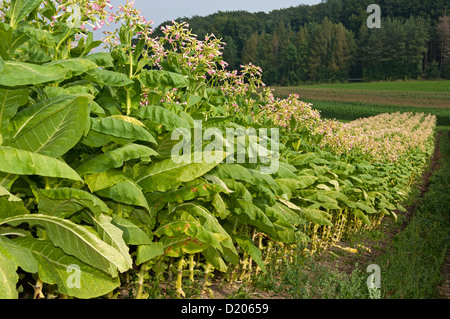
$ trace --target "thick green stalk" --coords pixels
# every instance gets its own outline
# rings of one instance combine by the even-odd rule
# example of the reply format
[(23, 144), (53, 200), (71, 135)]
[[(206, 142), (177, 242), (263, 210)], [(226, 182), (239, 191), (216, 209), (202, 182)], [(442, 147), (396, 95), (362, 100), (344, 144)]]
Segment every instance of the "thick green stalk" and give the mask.
[(177, 276), (176, 287), (177, 297), (183, 296), (184, 298), (185, 296), (185, 294), (182, 288), (182, 284), (183, 266), (184, 260), (183, 256), (181, 257), (180, 258), (178, 263)]
[(189, 278), (192, 283), (194, 280), (194, 269), (195, 263), (194, 258), (194, 254), (191, 254), (189, 257)]
[(145, 269), (144, 265), (146, 264), (142, 264), (141, 267), (138, 277), (139, 280), (138, 285), (138, 289), (136, 297), (136, 299), (141, 299), (142, 297), (143, 286), (144, 282)]
[(204, 282), (204, 286), (202, 287), (206, 288), (212, 284), (209, 281), (209, 276), (212, 271), (215, 268), (208, 262), (207, 261), (205, 269)]

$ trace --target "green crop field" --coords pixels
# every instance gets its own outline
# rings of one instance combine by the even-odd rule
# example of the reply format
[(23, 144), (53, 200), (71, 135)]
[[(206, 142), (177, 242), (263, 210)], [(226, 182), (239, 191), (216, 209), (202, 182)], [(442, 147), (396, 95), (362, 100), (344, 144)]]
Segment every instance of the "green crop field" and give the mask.
[(351, 89), (358, 90), (377, 90), (400, 91), (427, 92), (437, 92), (450, 93), (450, 81), (441, 80), (443, 81), (406, 81), (384, 82), (353, 83), (343, 84), (331, 84), (309, 85), (304, 87), (311, 88), (336, 89), (342, 89), (347, 90)]

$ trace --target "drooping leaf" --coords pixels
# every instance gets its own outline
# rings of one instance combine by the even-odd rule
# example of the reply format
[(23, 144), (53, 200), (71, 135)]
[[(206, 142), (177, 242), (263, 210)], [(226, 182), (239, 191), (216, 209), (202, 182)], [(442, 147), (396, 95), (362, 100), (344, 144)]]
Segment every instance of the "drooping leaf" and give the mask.
[(160, 203), (177, 202), (181, 203), (198, 197), (203, 197), (213, 195), (225, 191), (222, 187), (216, 184), (208, 184), (199, 184), (182, 187), (178, 188), (179, 189), (159, 193), (159, 192), (150, 193), (145, 197), (153, 203)]
[(11, 1), (11, 6), (9, 12), (8, 10), (8, 15), (10, 19), (10, 24), (13, 28), (14, 27), (23, 19), (29, 15), (41, 2), (41, 0), (13, 0), (15, 1)]
[(48, 238), (52, 241), (54, 245), (62, 249), (66, 253), (74, 256), (86, 263), (108, 273), (113, 276), (117, 276), (117, 270), (123, 272), (129, 269), (128, 263), (123, 255), (114, 248), (104, 242), (97, 236), (86, 228), (70, 221), (53, 216), (38, 214), (29, 214), (25, 215), (15, 216), (0, 220), (0, 225), (9, 224), (16, 226), (22, 223), (27, 223), (31, 225), (38, 225), (45, 228), (47, 232)]
[(47, 156), (27, 151), (5, 146), (0, 146), (0, 157), (3, 161), (0, 161), (0, 171), (12, 174), (29, 175), (37, 175), (51, 177), (65, 178), (77, 181), (82, 181), (80, 176), (69, 166), (63, 162), (52, 157)]
[(257, 248), (253, 242), (249, 237), (241, 235), (235, 235), (234, 238), (239, 246), (247, 253), (248, 253), (261, 269), (264, 273), (266, 270), (262, 257), (261, 251)]
[(112, 169), (101, 173), (96, 174), (92, 174), (84, 176), (85, 181), (89, 188), (91, 192), (96, 192), (113, 186), (127, 179), (126, 175), (122, 171), (114, 169)]
[(152, 259), (160, 256), (164, 254), (164, 248), (163, 243), (159, 242), (157, 243), (151, 243), (143, 245), (139, 245), (137, 249), (137, 251), (136, 264), (139, 265)]
[(106, 68), (110, 68), (114, 67), (113, 61), (114, 61), (110, 53), (104, 52), (95, 52), (97, 53), (92, 53), (83, 58), (93, 61), (97, 66)]
[(18, 292), (16, 288), (17, 283), (19, 279), (17, 272), (17, 268), (16, 264), (1, 253), (0, 254), (0, 299), (18, 299)]
[(81, 138), (86, 128), (89, 116), (88, 111), (88, 105), (92, 97), (85, 95), (62, 95), (41, 102), (27, 108), (17, 114), (11, 121), (10, 126), (12, 132), (8, 141), (5, 145), (32, 152), (54, 157), (59, 157), (75, 146)]
[(51, 33), (46, 30), (42, 30), (28, 25), (22, 25), (15, 31), (18, 32), (23, 33), (28, 37), (38, 44), (43, 46), (50, 47), (54, 46), (56, 42), (56, 41)]
[(70, 215), (84, 208), (86, 208), (97, 215), (104, 213), (109, 214), (109, 209), (105, 203), (96, 196), (85, 191), (73, 188), (65, 188), (61, 187), (59, 188), (44, 190), (46, 189), (40, 189), (38, 195), (38, 208), (40, 213), (43, 214), (62, 217)]
[(202, 251), (202, 255), (204, 256), (207, 262), (208, 262), (215, 268), (222, 272), (226, 272), (228, 268), (225, 262), (221, 256), (220, 252), (216, 249), (210, 246), (206, 250)]
[(184, 128), (189, 129), (190, 127), (189, 123), (184, 120), (179, 116), (173, 112), (161, 106), (154, 105), (145, 106), (141, 107), (136, 111), (132, 114), (144, 120), (149, 120), (152, 122), (165, 126), (167, 130), (173, 130), (177, 128)]
[(38, 266), (36, 261), (29, 250), (23, 247), (22, 247), (12, 240), (4, 236), (0, 236), (0, 255), (2, 254), (10, 260), (17, 266), (21, 267), (25, 271), (31, 273), (37, 273), (38, 269)]
[(329, 226), (333, 226), (333, 225), (329, 219), (332, 217), (326, 212), (318, 209), (308, 209), (306, 208), (301, 210), (302, 214), (308, 219), (314, 223), (316, 224)]
[(97, 67), (96, 63), (88, 59), (80, 58), (73, 58), (71, 59), (57, 60), (43, 65), (46, 67), (52, 67), (57, 65), (62, 67), (68, 70), (72, 73), (72, 76), (78, 76), (89, 71), (90, 70), (96, 69)]
[(123, 238), (128, 245), (150, 245), (152, 242), (150, 238), (145, 231), (144, 231), (131, 221), (127, 219), (114, 215), (113, 217), (112, 224), (123, 231)]
[(62, 66), (58, 65), (47, 67), (35, 64), (12, 61), (5, 61), (4, 70), (0, 74), (0, 85), (8, 87), (35, 85), (51, 82), (58, 82), (64, 79), (70, 71)]
[(199, 220), (201, 224), (204, 228), (208, 229), (212, 232), (218, 234), (222, 237), (220, 241), (222, 248), (224, 258), (230, 263), (237, 264), (238, 259), (238, 255), (236, 249), (233, 244), (232, 240), (229, 234), (221, 225), (215, 216), (209, 211), (204, 207), (198, 204), (192, 202), (189, 202), (178, 205), (176, 209), (178, 211), (185, 211), (187, 212)]
[(141, 189), (137, 184), (130, 180), (124, 180), (108, 188), (96, 192), (100, 196), (110, 198), (123, 203), (143, 207), (150, 211), (147, 201)]
[(194, 219), (190, 220), (178, 220), (170, 221), (161, 225), (154, 233), (156, 235), (161, 237), (161, 236), (165, 235), (170, 237), (174, 237), (180, 234), (185, 234), (190, 237), (194, 238), (198, 240), (206, 245), (210, 245), (222, 251), (222, 247), (219, 240), (215, 234), (211, 230), (206, 227), (202, 227), (199, 221)]
[(0, 146), (2, 143), (2, 135), (5, 140), (10, 119), (15, 116), (19, 107), (26, 104), (28, 101), (28, 89), (6, 89), (0, 88)]
[(138, 140), (152, 143), (156, 143), (156, 141), (150, 132), (145, 128), (119, 118), (107, 117), (109, 118), (91, 118), (91, 129), (87, 137), (82, 142), (88, 145), (95, 147), (99, 147), (103, 146), (110, 141), (113, 141), (120, 144), (126, 144)]
[(214, 171), (214, 175), (222, 179), (230, 179), (239, 180), (252, 183), (253, 181), (253, 177), (248, 169), (238, 164), (221, 163)]
[(125, 242), (123, 237), (123, 233), (121, 229), (112, 224), (112, 217), (103, 214), (97, 215), (91, 213), (90, 216), (94, 226), (94, 228), (100, 236), (103, 241), (112, 247), (114, 247), (118, 252), (122, 254), (127, 264), (127, 266), (130, 270), (132, 267), (132, 262), (128, 246)]
[(119, 277), (113, 277), (91, 266), (72, 256), (65, 253), (62, 249), (55, 247), (50, 240), (38, 240), (31, 237), (24, 237), (13, 240), (15, 243), (30, 250), (33, 256), (38, 262), (38, 270), (39, 278), (44, 282), (48, 284), (56, 284), (61, 293), (78, 298), (95, 298), (106, 294), (112, 291), (120, 285)]
[(352, 209), (351, 212), (359, 219), (364, 222), (367, 226), (371, 226), (371, 223), (369, 218), (368, 217), (362, 210), (358, 209)]
[(126, 75), (118, 72), (101, 69), (91, 69), (90, 71), (89, 69), (83, 77), (87, 79), (102, 85), (106, 85), (116, 87), (121, 87), (133, 84), (133, 81), (129, 79)]
[(27, 214), (29, 213), (21, 199), (17, 197), (10, 193), (7, 189), (0, 185), (0, 219), (14, 216)]
[(148, 88), (152, 88), (159, 87), (157, 88), (166, 87), (177, 88), (181, 88), (185, 87), (189, 85), (189, 80), (185, 77), (179, 74), (167, 71), (159, 70), (150, 70), (148, 71), (144, 71), (139, 74), (138, 79), (142, 85)]
[[(207, 160), (197, 163), (193, 161), (186, 163), (176, 163), (171, 159), (167, 159), (157, 163), (147, 166), (143, 166), (137, 177), (135, 179), (138, 184), (144, 189), (144, 192), (161, 191), (161, 192), (169, 190), (174, 187), (179, 185), (183, 182), (188, 182), (203, 175), (219, 164), (214, 161)], [(192, 157), (195, 158), (195, 153)]]
[(188, 236), (184, 234), (181, 234), (174, 237), (164, 236), (158, 241), (162, 244), (164, 253), (166, 256), (173, 257), (177, 257), (181, 256), (185, 254), (193, 254), (201, 252), (208, 248), (209, 246), (203, 243), (192, 237)]

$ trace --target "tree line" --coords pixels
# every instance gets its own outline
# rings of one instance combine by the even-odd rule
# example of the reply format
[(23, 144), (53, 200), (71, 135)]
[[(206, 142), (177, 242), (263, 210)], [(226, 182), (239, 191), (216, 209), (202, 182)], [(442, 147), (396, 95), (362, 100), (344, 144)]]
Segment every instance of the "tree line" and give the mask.
[(292, 85), (307, 83), (346, 81), (353, 79), (376, 80), (450, 78), (450, 20), (446, 13), (449, 7), (449, 0), (424, 1), (420, 0), (377, 0), (382, 15), (381, 28), (369, 29), (366, 22), (369, 15), (366, 8), (374, 0), (328, 0), (315, 5), (302, 5), (273, 11), (269, 13), (260, 12), (254, 13), (243, 11), (220, 12), (204, 17), (178, 18), (178, 22), (184, 21), (188, 23), (193, 32), (201, 38), (211, 33), (225, 41), (224, 58), (232, 69), (238, 69), (239, 65), (251, 62), (260, 66), (263, 70), (263, 81), (270, 85)]

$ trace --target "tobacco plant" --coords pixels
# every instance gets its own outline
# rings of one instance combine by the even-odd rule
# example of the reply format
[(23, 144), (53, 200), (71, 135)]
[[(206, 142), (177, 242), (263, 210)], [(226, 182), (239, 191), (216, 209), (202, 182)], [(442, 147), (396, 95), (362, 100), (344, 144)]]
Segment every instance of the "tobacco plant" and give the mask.
[[(329, 122), (320, 119), (320, 115), (296, 96), (283, 100), (275, 99), (261, 81), (261, 69), (254, 65), (242, 66), (240, 71), (229, 71), (221, 56), (224, 44), (212, 34), (201, 41), (187, 29), (188, 25), (175, 23), (162, 29), (163, 37), (154, 36), (151, 26), (129, 2), (113, 13), (107, 0), (64, 1), (12, 0), (0, 4), (0, 250), (1, 298), (16, 298), (25, 284), (18, 278), (25, 273), (33, 275), (34, 297), (67, 296), (81, 298), (118, 297), (124, 286), (131, 287), (132, 297), (146, 298), (151, 282), (157, 283), (176, 278), (176, 296), (184, 296), (183, 279), (202, 281), (206, 290), (217, 271), (230, 281), (244, 279), (298, 250), (299, 244), (306, 245), (309, 254), (325, 249), (350, 232), (366, 227), (376, 227), (384, 216), (399, 208), (409, 186), (420, 173), (432, 148), (433, 120), (406, 115), (399, 118), (408, 132), (420, 132), (425, 149), (409, 144), (398, 153), (387, 151), (386, 158), (393, 154), (398, 162), (378, 161), (368, 152), (342, 152), (335, 146), (351, 134), (330, 135)], [(226, 160), (241, 155), (235, 150), (216, 150), (211, 158), (195, 161), (200, 151), (222, 140), (228, 129), (244, 132), (244, 142), (244, 164)], [(171, 154), (179, 141), (172, 134), (180, 129), (195, 136), (189, 149), (193, 161), (176, 162)], [(107, 34), (103, 42), (94, 40), (87, 27), (99, 28), (108, 23), (121, 23), (116, 32)], [(272, 151), (276, 136), (269, 134), (264, 145), (256, 129), (280, 128), (279, 152)], [(268, 158), (279, 160), (278, 170), (270, 172), (264, 171)], [(215, 128), (214, 139), (196, 139), (196, 133), (205, 134), (209, 128)], [(235, 136), (226, 142), (242, 146), (243, 140)], [(368, 138), (374, 129), (361, 126)], [(408, 135), (393, 140), (404, 144)], [(255, 142), (261, 154), (255, 156)]]

